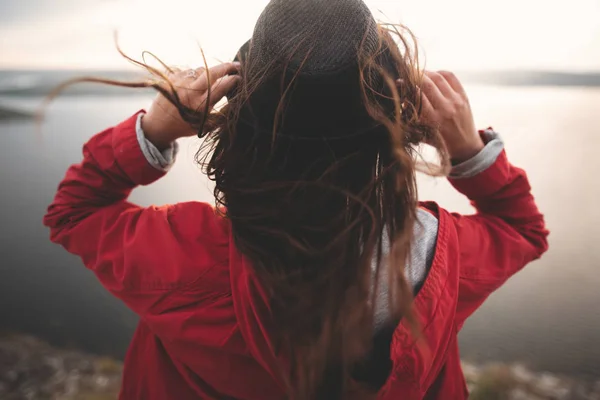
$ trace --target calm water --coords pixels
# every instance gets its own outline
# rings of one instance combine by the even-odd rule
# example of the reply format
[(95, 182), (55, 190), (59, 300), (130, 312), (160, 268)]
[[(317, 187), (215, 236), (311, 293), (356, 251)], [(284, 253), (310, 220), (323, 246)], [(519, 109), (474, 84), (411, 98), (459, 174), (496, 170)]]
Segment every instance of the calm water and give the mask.
[[(483, 128), (491, 125), (503, 134), (511, 160), (528, 171), (534, 191), (551, 231), (551, 249), (543, 259), (531, 265), (490, 298), (483, 308), (471, 318), (461, 335), (462, 357), (476, 361), (523, 361), (535, 368), (600, 377), (600, 369), (600, 208), (597, 204), (600, 194), (598, 175), (600, 168), (600, 89), (472, 87), (470, 93), (477, 121)], [(32, 332), (60, 345), (79, 347), (92, 351), (120, 356), (124, 353), (136, 322), (135, 317), (104, 292), (77, 260), (49, 242), (47, 231), (40, 225), (43, 213), (68, 165), (80, 160), (82, 143), (93, 134), (127, 117), (148, 104), (149, 98), (72, 97), (58, 100), (49, 111), (42, 140), (36, 137), (33, 124), (29, 122), (0, 123), (0, 320), (0, 330)], [(144, 205), (193, 200), (211, 201), (210, 186), (192, 161), (198, 143), (196, 139), (183, 142), (183, 150), (172, 172), (156, 184), (136, 191), (132, 199)], [(445, 181), (422, 177), (420, 191), (421, 199), (433, 199), (450, 209), (463, 212), (470, 210), (467, 201), (452, 190)], [(11, 103), (32, 107), (34, 100), (0, 99), (0, 104)]]

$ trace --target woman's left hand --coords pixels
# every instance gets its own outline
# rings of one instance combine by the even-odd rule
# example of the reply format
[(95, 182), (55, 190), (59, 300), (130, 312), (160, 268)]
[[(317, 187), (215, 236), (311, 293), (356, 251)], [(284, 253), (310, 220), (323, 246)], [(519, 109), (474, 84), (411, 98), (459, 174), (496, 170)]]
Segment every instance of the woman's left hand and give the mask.
[[(224, 63), (209, 69), (209, 75), (204, 68), (194, 70), (176, 71), (167, 75), (183, 106), (196, 110), (204, 110), (208, 95), (208, 87), (211, 87), (209, 110), (234, 88), (240, 79), (238, 75), (232, 75), (239, 71), (239, 63)], [(167, 148), (172, 142), (181, 137), (193, 136), (198, 133), (186, 122), (182, 118), (178, 110), (166, 97), (159, 93), (153, 102), (147, 114), (143, 116), (141, 123), (142, 129), (147, 139), (151, 142), (160, 150)], [(165, 89), (172, 90), (170, 85), (164, 84)]]
[(448, 150), (449, 156), (455, 164), (468, 160), (480, 152), (485, 145), (475, 126), (473, 115), (467, 95), (461, 83), (453, 73), (446, 71), (433, 72), (425, 71), (422, 82), (423, 106), (423, 117), (431, 123), (437, 126)]

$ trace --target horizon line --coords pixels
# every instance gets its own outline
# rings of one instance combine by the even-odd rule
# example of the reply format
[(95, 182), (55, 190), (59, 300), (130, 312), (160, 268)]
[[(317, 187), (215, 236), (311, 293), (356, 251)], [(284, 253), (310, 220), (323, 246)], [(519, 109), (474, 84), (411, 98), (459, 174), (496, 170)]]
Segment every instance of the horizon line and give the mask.
[[(478, 69), (460, 68), (451, 68), (450, 70), (456, 73), (533, 73), (556, 74), (589, 75), (600, 75), (600, 69), (563, 69), (541, 68), (482, 68)], [(96, 68), (82, 67), (63, 68), (61, 67), (7, 67), (0, 66), (0, 72), (84, 72), (88, 71), (92, 72), (97, 71), (125, 72), (146, 71), (141, 67), (134, 66), (116, 67), (100, 67)]]

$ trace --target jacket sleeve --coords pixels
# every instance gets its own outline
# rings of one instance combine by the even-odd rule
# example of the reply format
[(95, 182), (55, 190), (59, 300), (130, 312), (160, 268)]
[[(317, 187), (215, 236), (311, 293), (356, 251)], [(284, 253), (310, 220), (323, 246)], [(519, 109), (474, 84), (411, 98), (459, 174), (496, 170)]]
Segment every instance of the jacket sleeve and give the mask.
[[(56, 195), (43, 220), (45, 226), (49, 227), (51, 240), (82, 259), (86, 267), (93, 271), (103, 285), (113, 294), (125, 302), (132, 310), (143, 316), (168, 292), (198, 280), (204, 271), (202, 261), (210, 258), (205, 246), (190, 251), (191, 242), (197, 241), (202, 234), (209, 236), (202, 228), (211, 229), (197, 221), (214, 221), (214, 211), (209, 205), (200, 203), (184, 203), (172, 206), (142, 208), (127, 201), (130, 192), (138, 185), (148, 185), (164, 175), (166, 171), (150, 164), (136, 132), (136, 121), (139, 117), (135, 115), (123, 123), (99, 133), (86, 143), (83, 150), (83, 161), (70, 167), (58, 188)], [(190, 222), (189, 215), (194, 215), (195, 224)]]
[(509, 163), (506, 153), (503, 149), (492, 164), (486, 169), (475, 174), (466, 174), (459, 178), (450, 176), (450, 183), (460, 192), (468, 197), (477, 212), (473, 215), (451, 214), (457, 231), (460, 251), (460, 266), (459, 293), (457, 309), (457, 321), (460, 327), (471, 314), (476, 311), (489, 295), (530, 262), (540, 257), (548, 248), (547, 238), (548, 234), (543, 217), (537, 207), (525, 172)]

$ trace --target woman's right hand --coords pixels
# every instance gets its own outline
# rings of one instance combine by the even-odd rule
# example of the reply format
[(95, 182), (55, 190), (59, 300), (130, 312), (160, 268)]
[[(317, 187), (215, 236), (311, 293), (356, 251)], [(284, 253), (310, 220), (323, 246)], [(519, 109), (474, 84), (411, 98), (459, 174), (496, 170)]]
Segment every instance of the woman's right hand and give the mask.
[[(171, 84), (163, 83), (166, 90), (175, 92), (184, 106), (194, 110), (203, 110), (208, 100), (208, 88), (211, 87), (209, 110), (233, 89), (240, 79), (238, 74), (240, 63), (224, 63), (210, 68), (208, 73), (203, 67), (196, 70), (176, 71), (167, 74)], [(158, 94), (147, 113), (141, 120), (142, 129), (148, 139), (160, 150), (166, 148), (174, 141), (182, 137), (197, 135), (197, 131), (182, 118), (177, 107), (170, 102), (164, 95)]]
[(461, 83), (453, 73), (445, 71), (434, 72), (425, 71), (421, 87), (423, 98), (422, 115), (424, 119), (438, 127), (448, 150), (449, 155), (453, 163), (458, 163), (468, 160), (480, 152), (485, 145), (476, 128), (473, 116), (467, 95)]

